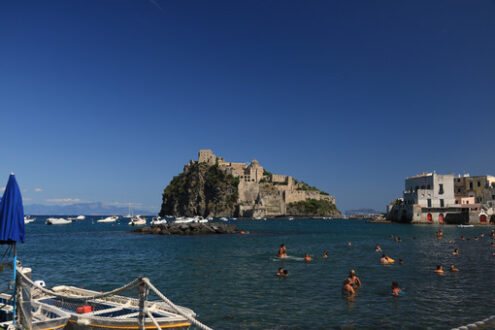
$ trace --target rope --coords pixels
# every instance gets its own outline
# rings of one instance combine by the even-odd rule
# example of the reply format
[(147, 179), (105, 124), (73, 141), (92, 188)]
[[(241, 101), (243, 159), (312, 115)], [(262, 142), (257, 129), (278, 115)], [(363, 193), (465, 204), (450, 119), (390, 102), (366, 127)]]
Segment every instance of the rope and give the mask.
[(49, 289), (42, 287), (34, 282), (30, 279), (22, 272), (17, 273), (22, 277), (22, 279), (28, 283), (32, 286), (37, 288), (43, 292), (49, 295), (68, 300), (80, 300), (84, 301), (102, 298), (116, 294), (129, 289), (143, 283), (145, 284), (152, 290), (168, 305), (177, 313), (185, 318), (198, 327), (204, 330), (211, 330), (213, 329), (203, 324), (197, 320), (193, 317), (187, 314), (180, 309), (170, 300), (166, 297), (150, 282), (148, 278), (142, 276), (137, 278), (131, 282), (125, 285), (114, 290), (99, 294), (91, 296), (71, 296), (57, 293)]
[(493, 315), (489, 317), (480, 321), (456, 328), (451, 329), (454, 330), (459, 330), (476, 329), (481, 328), (479, 329), (490, 328), (494, 326), (495, 326), (495, 315)]
[(198, 327), (204, 330), (212, 330), (212, 329), (205, 325), (189, 315), (188, 315), (181, 310), (171, 301), (166, 297), (152, 284), (151, 283), (148, 278), (144, 277), (143, 276), (142, 281), (152, 290), (166, 303), (176, 312), (184, 317), (194, 324)]
[(160, 326), (152, 315), (149, 311), (150, 310), (146, 310), (146, 313), (148, 316), (152, 321), (155, 326), (158, 330), (162, 330)]
[(114, 290), (99, 294), (91, 296), (83, 296), (65, 295), (57, 293), (49, 289), (42, 287), (34, 282), (21, 272), (19, 272), (22, 278), (32, 286), (33, 286), (45, 293), (62, 299), (71, 300), (80, 300), (84, 301), (102, 298), (109, 296), (114, 295), (121, 292), (138, 285), (138, 284), (142, 282), (142, 277), (139, 277), (127, 284)]

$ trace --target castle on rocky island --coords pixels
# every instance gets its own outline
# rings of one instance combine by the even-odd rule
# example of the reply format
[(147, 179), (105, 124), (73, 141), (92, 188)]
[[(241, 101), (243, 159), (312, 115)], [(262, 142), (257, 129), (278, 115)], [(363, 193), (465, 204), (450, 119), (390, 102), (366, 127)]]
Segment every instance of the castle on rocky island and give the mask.
[(164, 189), (160, 214), (162, 216), (246, 217), (281, 217), (290, 216), (310, 218), (333, 217), (342, 216), (335, 204), (335, 198), (327, 193), (309, 185), (290, 176), (270, 173), (263, 168), (258, 161), (254, 160), (249, 164), (229, 162), (223, 158), (217, 156), (210, 150), (199, 150), (198, 160), (191, 160), (184, 168), (183, 172), (176, 175)]
[(198, 155), (197, 163), (205, 163), (211, 166), (216, 166), (225, 173), (231, 175), (239, 180), (238, 189), (238, 215), (242, 217), (254, 217), (261, 216), (266, 217), (288, 215), (305, 215), (297, 213), (294, 207), (298, 203), (310, 201), (320, 201), (325, 202), (332, 206), (339, 215), (335, 202), (335, 198), (326, 193), (297, 180), (290, 176), (270, 173), (264, 169), (256, 159), (252, 161), (249, 165), (242, 163), (229, 162), (224, 159), (213, 154), (212, 150), (206, 149), (201, 149)]

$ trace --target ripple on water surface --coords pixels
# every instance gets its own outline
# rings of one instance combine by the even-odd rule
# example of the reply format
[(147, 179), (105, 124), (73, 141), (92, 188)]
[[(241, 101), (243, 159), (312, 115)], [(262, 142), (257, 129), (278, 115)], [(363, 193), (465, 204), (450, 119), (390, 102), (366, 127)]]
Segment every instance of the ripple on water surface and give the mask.
[[(460, 229), (454, 226), (443, 226), (444, 239), (436, 240), (434, 234), (440, 226), (366, 224), (361, 221), (326, 221), (308, 220), (238, 221), (236, 225), (252, 234), (184, 237), (140, 235), (129, 233), (128, 224), (93, 224), (96, 218), (90, 217), (67, 226), (45, 226), (43, 217), (38, 217), (37, 222), (27, 225), (26, 243), (19, 245), (18, 253), (24, 265), (32, 267), (34, 279), (42, 278), (50, 285), (66, 284), (101, 290), (108, 290), (122, 285), (141, 275), (147, 275), (157, 287), (176, 303), (192, 308), (203, 322), (215, 328), (274, 329), (319, 328), (448, 328), (480, 320), (493, 313), (495, 285), (494, 256), (487, 235), (479, 240), (460, 241), (461, 235), (471, 238), (482, 232), (488, 233), (490, 227)], [(353, 300), (342, 299), (340, 289), (349, 269), (355, 269), (363, 282), (363, 287)], [(309, 263), (298, 260), (280, 260), (274, 257), (281, 243), (285, 243), (291, 256), (301, 257), (307, 252), (315, 259)], [(375, 244), (380, 244), (383, 250), (394, 259), (403, 259), (405, 264), (384, 266), (379, 263), (380, 253), (374, 252)], [(454, 263), (461, 271), (438, 276), (432, 272), (438, 263), (446, 268)], [(390, 295), (391, 281), (397, 281), (407, 293), (396, 299)], [(288, 269), (290, 276), (282, 279), (274, 276), (279, 266)], [(390, 235), (401, 236), (402, 243), (394, 242)], [(450, 253), (457, 247), (461, 253), (456, 257)], [(321, 257), (324, 249), (329, 252), (328, 260)]]

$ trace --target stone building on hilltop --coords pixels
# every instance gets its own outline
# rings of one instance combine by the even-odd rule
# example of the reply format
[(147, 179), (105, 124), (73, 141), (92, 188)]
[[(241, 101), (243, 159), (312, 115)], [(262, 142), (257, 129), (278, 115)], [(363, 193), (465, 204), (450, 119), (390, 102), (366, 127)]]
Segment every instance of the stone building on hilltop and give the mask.
[(291, 176), (274, 174), (265, 171), (264, 169), (256, 159), (249, 164), (241, 163), (227, 162), (224, 158), (216, 156), (210, 149), (203, 149), (199, 151), (198, 158), (198, 163), (206, 163), (211, 166), (216, 166), (224, 172), (233, 176), (239, 178), (238, 193), (239, 216), (244, 217), (265, 217), (286, 215), (288, 204), (309, 200), (324, 200), (335, 205), (335, 198), (315, 188), (295, 180)]

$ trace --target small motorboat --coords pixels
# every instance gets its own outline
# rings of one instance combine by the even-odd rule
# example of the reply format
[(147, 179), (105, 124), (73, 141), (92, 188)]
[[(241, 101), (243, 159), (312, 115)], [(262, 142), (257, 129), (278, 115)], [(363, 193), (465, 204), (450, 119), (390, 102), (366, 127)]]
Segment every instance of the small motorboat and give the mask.
[(29, 216), (24, 216), (24, 223), (26, 224), (34, 222), (36, 219), (37, 218), (32, 218)]
[[(213, 330), (195, 319), (196, 315), (191, 309), (174, 304), (166, 297), (145, 277), (140, 277), (129, 283), (117, 289), (104, 293), (71, 286), (62, 285), (46, 289), (44, 281), (37, 281), (33, 282), (27, 274), (19, 272), (19, 284), (22, 291), (27, 293), (22, 300), (37, 307), (36, 313), (41, 310), (53, 311), (51, 317), (61, 315), (65, 316), (66, 329), (79, 330), (98, 330), (121, 329), (131, 330), (148, 329), (187, 329), (193, 324), (197, 325), (206, 330)], [(19, 324), (21, 329), (31, 328), (36, 330), (62, 328), (65, 324), (53, 326), (49, 324), (36, 327), (34, 313), (27, 320), (29, 324)], [(148, 300), (148, 290), (154, 292), (160, 300)], [(21, 308), (19, 312), (24, 312), (26, 308)], [(117, 295), (125, 292), (127, 295)]]
[(80, 215), (76, 217), (76, 220), (84, 220), (86, 217), (84, 215)]
[(165, 218), (161, 218), (160, 216), (156, 217), (153, 217), (150, 223), (151, 226), (165, 224), (167, 223), (167, 220)]
[[(123, 296), (111, 296), (107, 298), (93, 299), (79, 304), (52, 296), (44, 293), (34, 299), (46, 305), (50, 305), (60, 310), (64, 310), (68, 312), (70, 316), (69, 323), (74, 329), (90, 329), (94, 330), (99, 329), (116, 329), (139, 330), (138, 320), (139, 312), (139, 300), (134, 298), (130, 298)], [(188, 329), (192, 323), (189, 320), (175, 312), (163, 302), (148, 302), (147, 308), (162, 329)], [(71, 296), (80, 297), (97, 295), (98, 292), (79, 288), (71, 286), (56, 286), (51, 289), (56, 293)], [(193, 311), (186, 307), (176, 306), (185, 314), (191, 317), (197, 316)], [(147, 317), (145, 323), (145, 329), (156, 329), (156, 325)], [(87, 310), (80, 310), (87, 306)]]
[(180, 217), (175, 219), (174, 223), (185, 224), (194, 222), (194, 218), (189, 218), (191, 217), (186, 218)]
[(465, 225), (462, 224), (457, 226), (459, 228), (470, 228), (475, 226), (471, 225)]
[(108, 216), (110, 217), (105, 217), (107, 218), (97, 220), (97, 223), (113, 223), (117, 221), (119, 217), (117, 216)]
[(146, 225), (146, 219), (141, 217), (140, 215), (135, 215), (137, 216), (132, 217), (130, 222), (128, 224), (131, 226), (139, 226)]
[(45, 224), (50, 225), (62, 225), (71, 224), (72, 222), (72, 221), (67, 219), (61, 218), (48, 218), (45, 223)]

